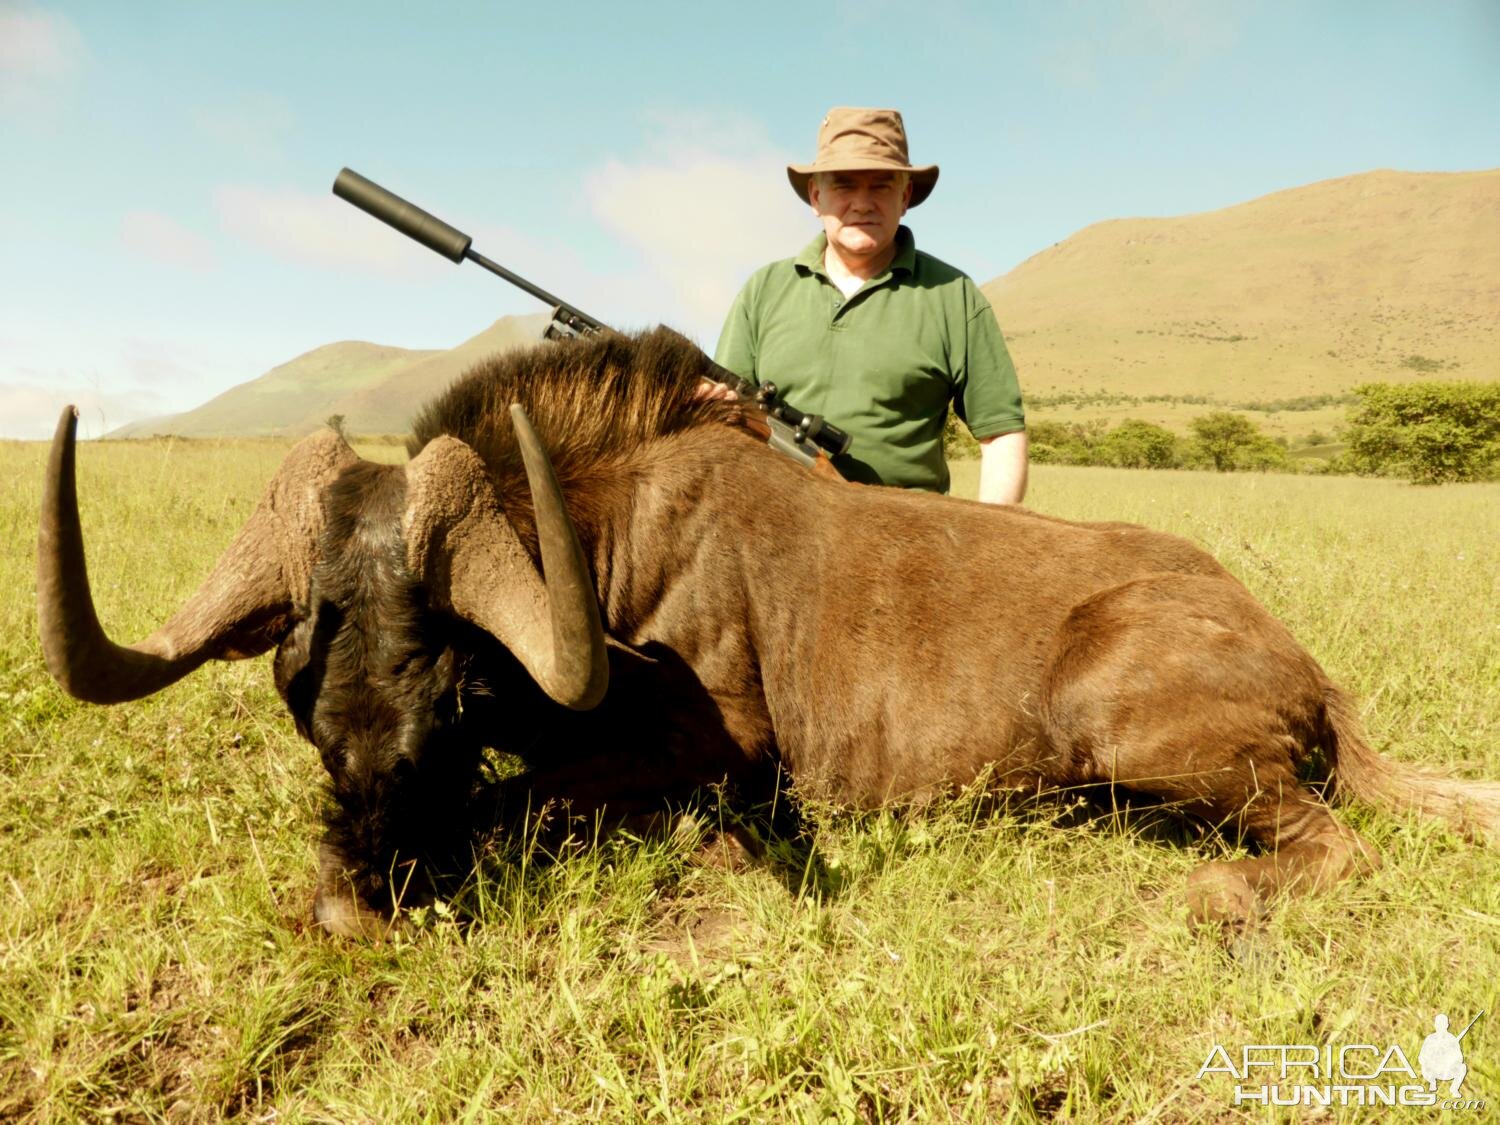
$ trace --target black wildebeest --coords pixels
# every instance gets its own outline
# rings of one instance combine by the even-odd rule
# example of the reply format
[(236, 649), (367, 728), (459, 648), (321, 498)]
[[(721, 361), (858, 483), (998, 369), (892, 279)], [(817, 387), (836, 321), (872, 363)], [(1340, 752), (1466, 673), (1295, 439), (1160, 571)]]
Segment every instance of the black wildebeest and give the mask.
[(1384, 760), (1364, 744), (1351, 703), (1301, 646), (1211, 556), (1182, 539), (1126, 524), (1080, 524), (938, 496), (855, 486), (809, 474), (727, 423), (733, 408), (694, 397), (708, 358), (664, 328), (634, 338), (612, 335), (499, 356), (478, 365), (419, 414), (406, 466), (365, 463), (332, 431), (309, 436), (290, 453), (252, 517), (187, 604), (151, 637), (127, 649), (107, 640), (92, 609), (74, 490), (74, 414), (65, 412), (54, 441), (41, 522), (38, 607), (47, 666), (68, 692), (103, 704), (143, 697), (211, 659), (234, 659), (276, 648), (275, 681), (300, 731), (321, 752), (334, 792), (319, 881), (316, 918), (334, 933), (369, 932), (392, 905), (391, 872), (458, 822), (484, 744), (526, 756), (550, 792), (593, 803), (645, 796), (779, 762), (801, 788), (855, 806), (931, 798), (990, 770), (1000, 783), (1029, 789), (1104, 783), (1166, 799), (1192, 815), (1238, 825), (1262, 850), (1251, 858), (1202, 864), (1189, 879), (1191, 916), (1240, 923), (1278, 889), (1321, 887), (1379, 861), (1298, 776), (1321, 762), (1336, 792), (1427, 812), (1489, 832), (1500, 828), (1500, 785), (1443, 778)]

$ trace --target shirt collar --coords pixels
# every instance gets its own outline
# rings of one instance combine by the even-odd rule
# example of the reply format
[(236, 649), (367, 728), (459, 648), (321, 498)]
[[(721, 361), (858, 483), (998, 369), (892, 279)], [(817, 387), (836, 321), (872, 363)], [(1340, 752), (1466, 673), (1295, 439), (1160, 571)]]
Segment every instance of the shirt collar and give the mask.
[[(895, 240), (895, 255), (887, 269), (865, 284), (871, 286), (876, 285), (899, 273), (909, 276), (914, 273), (916, 262), (914, 237), (910, 229), (903, 224), (898, 229)], [(824, 256), (827, 246), (826, 234), (820, 232), (794, 259), (794, 264), (800, 272), (810, 273), (825, 278)]]

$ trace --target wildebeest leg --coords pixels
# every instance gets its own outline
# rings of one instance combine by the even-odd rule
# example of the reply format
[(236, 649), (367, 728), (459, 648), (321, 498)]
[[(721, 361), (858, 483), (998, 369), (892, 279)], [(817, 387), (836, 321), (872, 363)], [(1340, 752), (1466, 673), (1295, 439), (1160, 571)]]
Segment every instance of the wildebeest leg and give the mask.
[(1194, 923), (1224, 924), (1239, 927), (1259, 916), (1266, 901), (1280, 892), (1307, 893), (1323, 890), (1346, 878), (1375, 869), (1381, 861), (1373, 848), (1353, 831), (1338, 823), (1313, 795), (1302, 790), (1281, 795), (1279, 801), (1268, 794), (1256, 794), (1242, 809), (1247, 834), (1263, 847), (1265, 854), (1240, 860), (1208, 862), (1192, 872), (1186, 885), (1189, 916)]
[(1318, 796), (1299, 780), (1297, 765), (1308, 757), (1321, 729), (1325, 679), (1314, 661), (1235, 584), (1224, 579), (1159, 575), (1109, 590), (1079, 605), (1069, 616), (1044, 679), (1041, 718), (1070, 782), (1106, 782), (1167, 799), (1187, 812), (1238, 831), (1262, 849), (1258, 857), (1204, 864), (1188, 882), (1189, 915), (1195, 922), (1243, 925), (1258, 915), (1269, 898), (1282, 891), (1313, 891), (1379, 865), (1371, 846), (1336, 821)]

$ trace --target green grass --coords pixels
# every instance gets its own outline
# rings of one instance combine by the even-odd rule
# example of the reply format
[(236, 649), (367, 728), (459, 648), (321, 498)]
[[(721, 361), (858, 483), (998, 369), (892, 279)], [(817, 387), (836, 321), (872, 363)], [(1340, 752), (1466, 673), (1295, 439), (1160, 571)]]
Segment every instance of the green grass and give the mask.
[[(1237, 956), (1185, 927), (1181, 890), (1189, 869), (1231, 847), (1137, 813), (1091, 821), (1069, 808), (998, 807), (973, 797), (925, 817), (851, 817), (812, 809), (813, 849), (778, 840), (770, 864), (735, 873), (702, 861), (691, 824), (667, 842), (616, 837), (549, 862), (519, 843), (500, 843), (456, 902), (425, 912), (407, 935), (382, 947), (333, 944), (308, 931), (322, 767), (282, 713), (264, 660), (208, 667), (148, 701), (106, 709), (74, 703), (51, 683), (36, 648), (32, 571), (42, 446), (0, 443), (0, 1008), (0, 1118), (383, 1120), (861, 1120), (1221, 1120), (1233, 1117), (1226, 1079), (1194, 1080), (1212, 1043), (1400, 1042), (1412, 1059), (1437, 1010), (1461, 1022), (1489, 1008), (1466, 1040), (1467, 1095), (1500, 1099), (1500, 863), (1443, 829), (1359, 808), (1343, 813), (1382, 849), (1387, 865), (1372, 879), (1278, 906), (1264, 935)], [(1041, 467), (1029, 498), (1038, 510), (1082, 518), (1127, 518), (1189, 536), (1216, 553), (1363, 702), (1373, 744), (1397, 757), (1500, 778), (1500, 486), (1416, 488), (1388, 481)], [(89, 443), (79, 455), (84, 526), (102, 621), (119, 639), (140, 637), (186, 596), (251, 508), (285, 447), (273, 442)], [(959, 465), (958, 488), (973, 490), (973, 466)]]

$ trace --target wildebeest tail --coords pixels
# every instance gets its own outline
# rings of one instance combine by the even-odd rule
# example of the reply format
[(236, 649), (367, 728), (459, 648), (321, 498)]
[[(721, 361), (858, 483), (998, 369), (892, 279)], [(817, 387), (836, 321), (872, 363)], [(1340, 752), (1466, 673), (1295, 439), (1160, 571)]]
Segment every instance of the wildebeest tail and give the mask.
[(1392, 761), (1368, 747), (1353, 700), (1330, 684), (1325, 694), (1325, 748), (1329, 759), (1335, 796), (1345, 799), (1356, 799), (1396, 811), (1411, 811), (1448, 822), (1466, 836), (1483, 838), (1492, 846), (1500, 846), (1500, 782), (1461, 779)]

